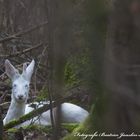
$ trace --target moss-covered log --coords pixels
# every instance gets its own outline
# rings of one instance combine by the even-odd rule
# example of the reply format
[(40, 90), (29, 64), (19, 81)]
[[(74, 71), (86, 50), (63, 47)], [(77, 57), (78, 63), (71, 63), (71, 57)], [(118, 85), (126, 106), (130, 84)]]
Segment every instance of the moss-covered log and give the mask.
[[(31, 131), (38, 130), (42, 130), (44, 132), (48, 133), (52, 131), (52, 127), (51, 126), (47, 126), (35, 125), (28, 125), (30, 126), (25, 126), (21, 129), (28, 131), (33, 130)], [(68, 132), (72, 132), (73, 130), (79, 126), (79, 124), (75, 123), (62, 123), (61, 126), (62, 128), (68, 130)], [(7, 132), (10, 133), (14, 133), (20, 131), (20, 128), (10, 128), (12, 129), (8, 129)]]
[[(50, 109), (50, 105), (46, 104), (45, 105), (39, 108), (34, 110), (27, 114), (20, 117), (19, 119), (15, 120), (14, 120), (10, 122), (4, 126), (4, 130), (10, 129), (11, 128), (22, 123), (23, 123), (28, 120), (32, 119), (34, 117), (39, 116), (37, 115), (41, 114), (46, 111)], [(60, 99), (52, 103), (52, 107), (56, 107), (58, 105), (56, 104), (61, 104), (72, 99), (72, 97), (70, 96), (62, 99)]]
[[(18, 139), (16, 138), (20, 136), (19, 135), (21, 135), (20, 137), (20, 139), (22, 135), (22, 137), (26, 138), (24, 137), (28, 138), (26, 137), (31, 137), (30, 139), (34, 138), (34, 135), (36, 135), (36, 139), (38, 140), (37, 137), (39, 138), (42, 137), (42, 138), (51, 137), (53, 133), (53, 131), (52, 126), (48, 126), (34, 125), (27, 125), (29, 126), (25, 126), (21, 128), (12, 128), (7, 130), (4, 134), (5, 137), (3, 137), (7, 140), (9, 140)], [(61, 123), (61, 128), (60, 133), (61, 131), (61, 137), (63, 137), (68, 134), (72, 132), (76, 127), (78, 127), (79, 124), (75, 123), (63, 123), (62, 125)]]

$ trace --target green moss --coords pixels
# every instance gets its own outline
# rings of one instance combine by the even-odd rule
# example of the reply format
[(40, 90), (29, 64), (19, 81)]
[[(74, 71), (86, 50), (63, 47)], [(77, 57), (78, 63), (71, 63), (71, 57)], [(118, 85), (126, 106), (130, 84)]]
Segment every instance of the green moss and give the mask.
[(27, 132), (32, 132), (36, 131), (40, 134), (44, 133), (49, 134), (53, 133), (52, 132), (52, 127), (50, 126), (46, 126), (32, 125), (28, 125), (30, 126), (26, 126), (19, 128), (15, 128), (7, 129), (9, 130), (5, 132), (5, 134), (6, 140), (11, 140), (15, 139), (16, 135), (17, 134), (22, 132), (26, 133)]
[[(7, 135), (7, 140), (11, 140), (10, 138), (12, 137), (14, 139), (16, 133), (25, 132), (32, 132), (36, 131), (41, 134), (44, 133), (48, 134), (52, 134), (53, 132), (53, 131), (51, 126), (47, 126), (33, 125), (28, 125), (30, 126), (26, 126), (19, 128), (13, 128), (9, 129), (6, 131)], [(65, 129), (70, 133), (76, 128), (80, 125), (76, 123), (63, 123), (61, 126), (62, 129)]]
[(9, 133), (14, 133), (18, 131), (18, 129), (16, 128), (12, 128), (7, 131)]
[(48, 98), (48, 90), (46, 86), (46, 84), (42, 89), (39, 94), (39, 96), (36, 96), (38, 97), (34, 100), (37, 101), (40, 102), (38, 101), (43, 101), (43, 100)]
[(87, 71), (89, 71), (88, 66), (89, 68), (88, 64), (89, 66), (89, 52), (88, 48), (82, 48), (83, 51), (81, 53), (80, 51), (78, 55), (73, 55), (68, 61), (65, 66), (65, 74), (64, 72), (65, 78), (65, 83), (66, 87), (71, 88), (69, 87), (73, 87), (77, 85), (81, 85), (81, 82), (82, 84), (84, 80), (85, 82), (86, 76), (87, 76), (89, 72)]
[(37, 130), (39, 132), (52, 133), (52, 127), (51, 126), (47, 126), (35, 125), (28, 125), (30, 126), (22, 127), (27, 131), (32, 131)]
[(62, 125), (62, 129), (63, 128), (69, 131), (70, 132), (71, 132), (80, 125), (76, 123), (63, 123)]
[[(48, 133), (52, 132), (52, 127), (51, 126), (47, 126), (35, 125), (30, 125), (26, 126), (23, 126), (22, 129), (27, 131), (31, 131), (36, 130), (42, 131), (46, 133)], [(64, 123), (60, 126), (63, 128), (69, 131), (70, 132), (71, 132), (80, 125), (76, 123)], [(20, 131), (20, 128), (11, 128), (10, 130), (9, 128), (7, 132), (10, 133), (14, 133)]]
[(76, 75), (76, 71), (75, 73), (74, 68), (77, 67), (73, 64), (69, 62), (68, 61), (65, 67), (65, 82), (67, 87), (71, 87), (77, 84), (78, 83), (79, 83), (78, 77)]
[(78, 132), (80, 133), (81, 132), (85, 132), (85, 126), (84, 128), (85, 125), (84, 124), (80, 124), (77, 128), (76, 126), (74, 130), (73, 128), (73, 132), (70, 134), (63, 138), (61, 139), (64, 140), (81, 140), (81, 138), (74, 135)]

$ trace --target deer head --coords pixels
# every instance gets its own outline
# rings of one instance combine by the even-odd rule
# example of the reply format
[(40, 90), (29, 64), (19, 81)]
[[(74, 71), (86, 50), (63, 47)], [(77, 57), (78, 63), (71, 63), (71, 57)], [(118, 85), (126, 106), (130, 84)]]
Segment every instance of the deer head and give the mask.
[(19, 103), (25, 103), (27, 101), (29, 92), (29, 86), (31, 78), (31, 77), (33, 73), (35, 62), (33, 59), (32, 61), (27, 67), (27, 64), (23, 64), (23, 71), (21, 75), (18, 70), (11, 64), (9, 60), (6, 60), (5, 63), (5, 69), (6, 73), (8, 76), (12, 81), (12, 96), (11, 94), (12, 100), (13, 100)]

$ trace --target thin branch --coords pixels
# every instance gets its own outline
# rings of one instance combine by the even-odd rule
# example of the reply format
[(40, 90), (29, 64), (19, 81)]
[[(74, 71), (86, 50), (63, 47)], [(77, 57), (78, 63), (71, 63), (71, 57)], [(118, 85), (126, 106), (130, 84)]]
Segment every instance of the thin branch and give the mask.
[(30, 48), (28, 48), (20, 52), (14, 53), (16, 54), (4, 55), (0, 55), (0, 58), (4, 58), (17, 57), (18, 56), (29, 52), (42, 46), (43, 44), (44, 43), (40, 43)]
[[(3, 126), (2, 113), (2, 107), (0, 106), (0, 128), (1, 132), (0, 130), (0, 136), (1, 140), (2, 140), (3, 134)], [(0, 98), (0, 104), (4, 101), (3, 100), (5, 97), (7, 93), (5, 92)]]
[(39, 66), (43, 58), (48, 47), (44, 46), (44, 48), (41, 54), (40, 60), (39, 58), (36, 68), (37, 67), (35, 71), (35, 72), (34, 76), (35, 74), (34, 80), (34, 84), (35, 94), (37, 90), (36, 84), (37, 82), (36, 83), (37, 79), (37, 74)]
[(9, 107), (10, 103), (11, 102), (3, 102), (5, 103), (1, 103), (0, 106), (0, 108), (1, 106), (3, 110), (3, 108), (6, 109)]
[(28, 29), (25, 29), (25, 30), (14, 34), (8, 37), (1, 39), (0, 38), (0, 43), (2, 43), (6, 41), (8, 41), (12, 39), (14, 39), (20, 36), (24, 35), (37, 29), (49, 23), (47, 22), (49, 21), (46, 21), (38, 25), (32, 27)]

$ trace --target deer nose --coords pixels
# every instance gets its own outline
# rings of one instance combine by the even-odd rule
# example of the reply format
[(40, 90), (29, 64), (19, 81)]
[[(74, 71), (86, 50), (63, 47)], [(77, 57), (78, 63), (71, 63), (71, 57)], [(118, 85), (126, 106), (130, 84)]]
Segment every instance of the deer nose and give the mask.
[(23, 97), (23, 95), (18, 95), (18, 98), (21, 100)]

